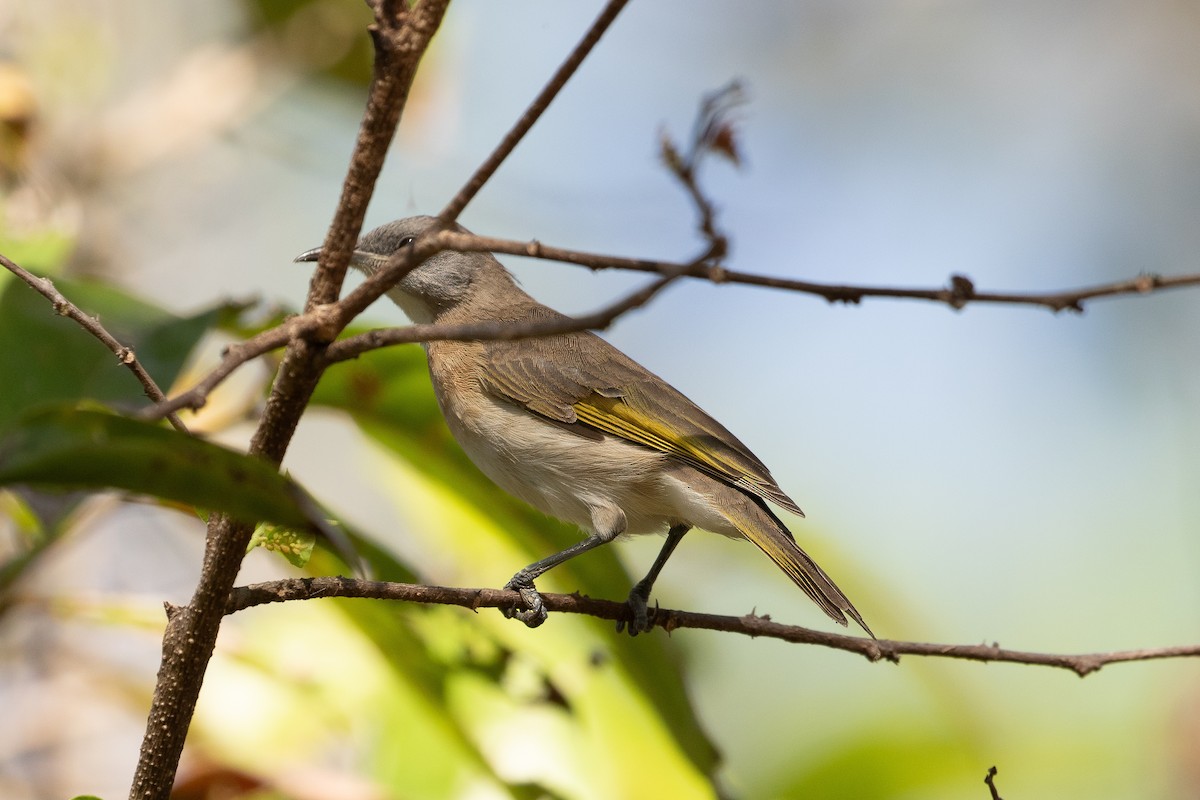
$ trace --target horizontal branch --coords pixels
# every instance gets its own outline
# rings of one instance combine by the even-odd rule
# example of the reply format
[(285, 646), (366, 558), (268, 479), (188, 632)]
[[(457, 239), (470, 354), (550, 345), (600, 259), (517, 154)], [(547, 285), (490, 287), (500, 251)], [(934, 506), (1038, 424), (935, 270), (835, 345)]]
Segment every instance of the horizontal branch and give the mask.
[[(117, 358), (118, 362), (128, 368), (141, 385), (146, 396), (152, 401), (160, 403), (166, 400), (166, 396), (138, 359), (133, 349), (120, 342), (95, 318), (85, 313), (62, 294), (49, 279), (34, 275), (1, 254), (0, 263), (6, 268), (49, 301), (55, 313), (73, 320), (111, 351)], [(187, 428), (174, 412), (165, 412), (158, 417), (165, 416), (173, 427), (180, 432), (187, 433)]]
[(452, 326), (418, 325), (374, 331), (332, 343), (325, 354), (325, 364), (354, 358), (369, 350), (397, 344), (438, 340), (478, 340), (517, 339), (608, 327), (619, 315), (644, 304), (678, 277), (695, 277), (718, 283), (734, 283), (813, 294), (832, 302), (857, 303), (870, 296), (930, 300), (959, 310), (970, 302), (1041, 306), (1056, 311), (1082, 311), (1085, 301), (1108, 296), (1145, 294), (1168, 289), (1200, 286), (1200, 274), (1173, 276), (1142, 275), (1132, 279), (1053, 293), (1014, 293), (978, 292), (968, 278), (954, 274), (947, 288), (929, 289), (824, 284), (727, 270), (718, 263), (724, 252), (724, 237), (716, 237), (705, 254), (688, 263), (622, 257), (547, 246), (536, 240), (521, 242), (442, 229), (396, 254), (389, 265), (338, 302), (315, 308), (228, 350), (221, 364), (193, 388), (168, 401), (160, 401), (142, 414), (154, 419), (184, 408), (200, 408), (211, 391), (245, 362), (286, 345), (292, 338), (313, 336), (326, 341), (420, 262), (443, 250), (508, 254), (572, 264), (594, 270), (619, 269), (659, 274), (661, 279), (590, 315), (548, 322), (526, 323), (484, 323)]
[[(969, 278), (957, 274), (951, 275), (947, 286), (934, 288), (896, 287), (824, 283), (769, 276), (731, 270), (717, 264), (697, 264), (685, 275), (718, 283), (733, 283), (812, 294), (831, 302), (856, 304), (870, 297), (925, 300), (944, 304), (957, 310), (971, 303), (984, 303), (1039, 306), (1056, 312), (1067, 310), (1083, 312), (1085, 302), (1103, 297), (1146, 294), (1169, 289), (1200, 286), (1200, 272), (1171, 276), (1144, 274), (1129, 279), (1054, 292), (985, 292), (977, 290)], [(660, 273), (672, 266), (671, 262), (621, 257), (577, 251), (543, 244), (539, 240), (519, 241), (446, 231), (439, 234), (439, 242), (447, 249), (466, 251), (485, 251), (569, 263), (596, 271), (610, 269)]]
[[(873, 662), (885, 660), (897, 663), (903, 655), (960, 659), (984, 662), (1000, 662), (1055, 667), (1069, 670), (1082, 677), (1114, 663), (1175, 658), (1200, 657), (1200, 645), (1078, 654), (1055, 654), (1004, 649), (995, 644), (957, 645), (872, 639), (825, 632), (773, 622), (767, 616), (750, 615), (735, 617), (659, 608), (651, 610), (651, 624), (669, 631), (684, 628), (711, 630), (827, 647), (861, 655)], [(340, 577), (319, 577), (280, 580), (233, 588), (225, 612), (231, 613), (262, 604), (329, 597), (364, 598), (459, 606), (472, 609), (520, 607), (522, 601), (517, 591), (480, 588), (457, 588), (362, 580)], [(612, 621), (630, 621), (626, 603), (596, 599), (578, 595), (543, 593), (542, 597), (548, 611), (579, 614)]]
[(446, 340), (470, 340), (474, 341), (509, 340), (548, 336), (581, 331), (606, 329), (620, 316), (647, 303), (672, 282), (715, 257), (724, 243), (719, 241), (711, 245), (708, 251), (691, 262), (679, 264), (662, 264), (662, 273), (658, 279), (604, 307), (587, 315), (561, 317), (557, 319), (516, 322), (487, 321), (479, 323), (447, 325), (441, 324), (418, 324), (395, 328), (379, 329), (333, 342), (327, 349), (325, 359), (328, 364), (355, 358), (368, 351), (398, 344)]

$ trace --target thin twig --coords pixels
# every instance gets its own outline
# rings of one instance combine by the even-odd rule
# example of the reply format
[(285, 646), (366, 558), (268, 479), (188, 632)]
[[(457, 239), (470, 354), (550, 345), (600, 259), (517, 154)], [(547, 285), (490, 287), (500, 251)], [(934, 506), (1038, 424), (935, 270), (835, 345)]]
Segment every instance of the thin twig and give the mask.
[(531, 104), (492, 152), (438, 216), (449, 223), (455, 220), (537, 121), (601, 38), (628, 0), (610, 0), (589, 29)]
[[(517, 324), (492, 322), (453, 326), (419, 325), (373, 331), (335, 343), (326, 350), (321, 362), (326, 365), (353, 358), (367, 351), (397, 344), (441, 340), (511, 340), (606, 328), (621, 315), (648, 302), (671, 282), (700, 268), (718, 264), (727, 252), (727, 238), (717, 230), (715, 207), (698, 186), (698, 166), (709, 153), (723, 153), (737, 162), (732, 127), (727, 117), (729, 110), (740, 102), (740, 88), (736, 84), (704, 98), (686, 158), (679, 157), (677, 147), (664, 135), (662, 146), (667, 165), (696, 205), (701, 233), (709, 243), (707, 252), (687, 263), (641, 262), (654, 265), (661, 278), (593, 313), (579, 317)], [(227, 349), (221, 364), (193, 388), (144, 412), (150, 418), (181, 407), (198, 408), (206, 402), (208, 394), (242, 363), (282, 346), (293, 337), (304, 337), (321, 332), (326, 338), (335, 334), (422, 261), (446, 249), (451, 249), (456, 236), (470, 236), (443, 226), (420, 237), (412, 246), (393, 253), (384, 267), (340, 301), (321, 306), (243, 344)], [(539, 113), (546, 106), (535, 103), (529, 111)], [(549, 84), (560, 88), (566, 77)]]
[[(819, 296), (829, 301), (856, 304), (869, 297), (926, 300), (945, 304), (958, 310), (971, 303), (986, 303), (1039, 306), (1056, 312), (1066, 310), (1082, 312), (1086, 301), (1103, 297), (1150, 294), (1161, 290), (1200, 286), (1200, 273), (1171, 276), (1144, 274), (1130, 279), (1047, 293), (1025, 292), (983, 292), (976, 290), (972, 281), (962, 275), (952, 275), (948, 286), (941, 288), (912, 288), (823, 283), (768, 276), (731, 270), (716, 264), (699, 264), (686, 275), (719, 284), (732, 283), (792, 291)], [(545, 244), (537, 240), (520, 241), (446, 231), (438, 237), (450, 249), (462, 251), (484, 251), (573, 264), (596, 271), (610, 269), (645, 272), (667, 272), (675, 266), (672, 262), (630, 258), (572, 250)]]
[[(670, 632), (685, 627), (776, 639), (793, 643), (817, 645), (861, 655), (873, 662), (886, 661), (897, 663), (904, 655), (960, 659), (989, 663), (1011, 663), (1067, 669), (1083, 678), (1109, 664), (1163, 659), (1200, 657), (1200, 645), (1076, 654), (1056, 654), (1004, 649), (995, 644), (957, 645), (864, 638), (772, 622), (769, 617), (752, 614), (736, 617), (658, 608), (652, 611), (651, 623)], [(517, 591), (481, 588), (460, 588), (362, 580), (343, 577), (318, 577), (277, 580), (233, 589), (225, 613), (268, 603), (333, 597), (377, 599), (460, 606), (473, 609), (518, 607), (523, 603)], [(595, 599), (575, 594), (541, 593), (548, 611), (586, 615), (605, 620), (628, 622), (629, 607), (623, 602)]]
[(197, 410), (205, 405), (210, 394), (238, 368), (249, 361), (285, 346), (306, 327), (316, 327), (306, 314), (289, 319), (277, 326), (262, 332), (247, 340), (233, 344), (225, 348), (220, 363), (192, 387), (170, 398), (164, 398), (154, 405), (140, 411), (137, 416), (143, 419), (157, 419), (182, 409)]
[(425, 324), (374, 330), (335, 342), (326, 349), (325, 360), (330, 364), (354, 358), (368, 351), (398, 344), (444, 340), (476, 341), (511, 340), (556, 335), (586, 330), (604, 330), (622, 315), (647, 303), (669, 285), (695, 267), (712, 258), (712, 249), (692, 262), (675, 265), (659, 278), (622, 298), (592, 313), (574, 317), (564, 316), (558, 319), (530, 321), (517, 323), (489, 321), (480, 323), (451, 325)]
[(725, 238), (715, 229), (716, 208), (700, 189), (698, 179), (699, 168), (706, 157), (713, 154), (721, 155), (736, 165), (740, 164), (732, 115), (734, 109), (745, 102), (743, 89), (737, 80), (705, 96), (702, 100), (685, 154), (681, 154), (680, 149), (664, 131), (660, 143), (660, 156), (668, 171), (678, 180), (693, 202), (699, 215), (698, 226), (702, 234), (712, 243)]
[(995, 766), (991, 766), (987, 772), (984, 781), (989, 789), (991, 800), (1002, 800), (994, 781), (998, 771)]
[[(137, 358), (133, 349), (123, 344), (108, 332), (98, 319), (85, 313), (63, 295), (54, 285), (50, 279), (34, 275), (1, 254), (0, 263), (29, 286), (49, 300), (55, 313), (73, 320), (115, 354), (119, 363), (129, 368), (141, 385), (146, 396), (156, 403), (166, 401), (166, 396)], [(165, 416), (173, 427), (180, 432), (187, 433), (187, 428), (175, 413), (167, 413), (159, 416)]]
[[(368, 29), (373, 41), (375, 54), (371, 87), (355, 147), (334, 218), (322, 246), (318, 271), (314, 276), (306, 302), (305, 311), (334, 302), (340, 293), (352, 251), (360, 233), (369, 199), (373, 193), (379, 172), (407, 101), (417, 63), (425, 49), (424, 45), (440, 25), (450, 0), (428, 0), (408, 10), (407, 3), (387, 0), (372, 4), (376, 21)], [(340, 331), (332, 330), (327, 332), (331, 340)]]
[[(220, 366), (190, 390), (142, 413), (153, 419), (166, 411), (202, 407), (209, 393), (241, 364), (284, 345), (290, 337), (305, 336), (332, 324), (340, 327), (381, 295), (418, 261), (442, 250), (507, 254), (572, 264), (594, 270), (616, 269), (704, 279), (717, 283), (734, 283), (813, 294), (834, 302), (857, 303), (868, 296), (930, 300), (959, 309), (972, 302), (1040, 306), (1056, 311), (1068, 309), (1082, 312), (1084, 302), (1095, 298), (1141, 294), (1200, 285), (1200, 274), (1165, 277), (1148, 275), (1117, 282), (1046, 294), (977, 292), (968, 279), (953, 275), (950, 286), (943, 289), (912, 289), (825, 284), (745, 273), (726, 269), (708, 258), (685, 263), (623, 257), (566, 249), (543, 244), (539, 240), (519, 241), (444, 230), (421, 238), (422, 248), (404, 249), (398, 254), (405, 257), (367, 280), (337, 303), (315, 309), (321, 316), (320, 320), (303, 315), (290, 319), (285, 333), (279, 327), (229, 349)], [(574, 321), (517, 325), (504, 329), (493, 323), (456, 326), (413, 326), (369, 332), (331, 344), (324, 363), (335, 363), (383, 346), (441, 339), (512, 339), (607, 327), (617, 314), (643, 303), (630, 298)], [(656, 292), (663, 287), (656, 281), (642, 291)]]

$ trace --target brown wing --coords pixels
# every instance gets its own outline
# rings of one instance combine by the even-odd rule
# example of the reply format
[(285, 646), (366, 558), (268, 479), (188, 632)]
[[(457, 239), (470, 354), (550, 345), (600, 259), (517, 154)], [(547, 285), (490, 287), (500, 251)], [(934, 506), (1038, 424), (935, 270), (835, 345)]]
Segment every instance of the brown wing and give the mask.
[(488, 342), (485, 348), (484, 389), (559, 423), (583, 425), (665, 452), (723, 481), (771, 501), (796, 514), (804, 513), (778, 486), (765, 466), (730, 432), (674, 388), (595, 335), (585, 332), (540, 339)]

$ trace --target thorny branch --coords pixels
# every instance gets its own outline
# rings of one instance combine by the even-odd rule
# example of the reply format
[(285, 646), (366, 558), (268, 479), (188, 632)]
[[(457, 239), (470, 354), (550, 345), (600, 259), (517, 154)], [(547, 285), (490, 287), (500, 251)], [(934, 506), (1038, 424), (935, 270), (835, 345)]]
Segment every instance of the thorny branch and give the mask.
[[(1147, 275), (1128, 281), (1051, 294), (978, 293), (969, 279), (955, 274), (946, 289), (910, 289), (824, 284), (736, 272), (723, 267), (728, 241), (715, 225), (716, 209), (698, 185), (698, 170), (704, 158), (713, 153), (740, 164), (732, 113), (743, 101), (742, 89), (736, 82), (704, 98), (689, 143), (682, 149), (664, 134), (660, 146), (663, 163), (690, 196), (699, 214), (697, 226), (709, 245), (705, 253), (686, 263), (617, 257), (548, 246), (534, 240), (525, 242), (475, 235), (444, 227), (421, 236), (412, 247), (398, 250), (386, 266), (338, 301), (316, 306), (278, 327), (228, 349), (218, 367), (189, 390), (142, 412), (151, 419), (182, 408), (200, 408), (210, 393), (240, 365), (300, 338), (327, 342), (421, 262), (443, 250), (494, 252), (569, 263), (596, 270), (621, 269), (654, 273), (661, 277), (644, 287), (588, 315), (556, 321), (519, 324), (420, 325), (376, 330), (329, 344), (319, 359), (324, 366), (355, 357), (371, 350), (398, 344), (444, 340), (507, 340), (608, 328), (619, 316), (650, 301), (660, 290), (681, 277), (696, 277), (719, 283), (739, 283), (810, 293), (834, 302), (856, 303), (871, 296), (934, 300), (959, 310), (971, 301), (1047, 306), (1056, 311), (1068, 308), (1082, 311), (1084, 299), (1200, 284), (1200, 275), (1163, 278)], [(577, 49), (488, 159), (491, 168), (479, 170), (442, 214), (457, 213), (474, 193), (473, 184), (493, 171), (500, 157), (513, 149), (509, 138), (526, 132), (578, 64)], [(591, 47), (618, 11), (620, 3), (611, 3), (578, 48)]]
[[(97, 319), (85, 313), (59, 292), (50, 279), (36, 276), (0, 254), (0, 263), (29, 286), (49, 300), (55, 313), (73, 320), (107, 347), (117, 358), (120, 364), (127, 366), (142, 386), (146, 396), (157, 404), (167, 401), (166, 396), (137, 358), (133, 349), (123, 344), (108, 332)], [(186, 434), (187, 428), (175, 413), (168, 411), (158, 414), (160, 418), (165, 416), (173, 427)]]
[(718, 154), (740, 167), (741, 161), (736, 143), (735, 128), (732, 111), (745, 103), (745, 95), (739, 82), (735, 81), (724, 87), (703, 97), (686, 154), (681, 154), (679, 148), (664, 131), (660, 143), (660, 156), (667, 169), (678, 179), (689, 194), (699, 213), (698, 228), (712, 242), (719, 236), (715, 226), (716, 208), (700, 189), (698, 182), (698, 168), (708, 154)]
[[(1066, 669), (1083, 678), (1107, 665), (1126, 662), (1200, 657), (1200, 645), (1167, 647), (1079, 654), (1054, 654), (1007, 649), (995, 644), (959, 645), (875, 639), (826, 632), (771, 621), (770, 617), (753, 614), (737, 617), (658, 608), (651, 611), (652, 624), (669, 632), (685, 628), (710, 630), (826, 647), (865, 656), (869, 661), (899, 662), (904, 655), (1043, 666)], [(520, 595), (512, 590), (431, 586), (336, 577), (318, 577), (277, 580), (233, 589), (225, 613), (232, 613), (261, 604), (332, 597), (377, 599), (460, 606), (476, 610), (480, 608), (507, 608), (521, 605)], [(628, 621), (629, 610), (626, 603), (570, 594), (541, 593), (548, 611), (579, 614), (612, 621)]]

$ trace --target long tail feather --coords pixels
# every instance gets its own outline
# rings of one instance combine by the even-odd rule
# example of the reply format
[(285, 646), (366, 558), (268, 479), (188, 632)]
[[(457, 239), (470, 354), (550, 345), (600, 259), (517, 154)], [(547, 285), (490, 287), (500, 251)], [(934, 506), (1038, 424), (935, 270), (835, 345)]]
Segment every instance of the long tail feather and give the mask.
[(722, 502), (723, 510), (736, 529), (765, 553), (832, 619), (842, 625), (847, 625), (847, 614), (869, 635), (874, 635), (852, 603), (821, 568), (800, 548), (781, 521), (766, 507), (762, 500), (737, 492), (742, 502)]

